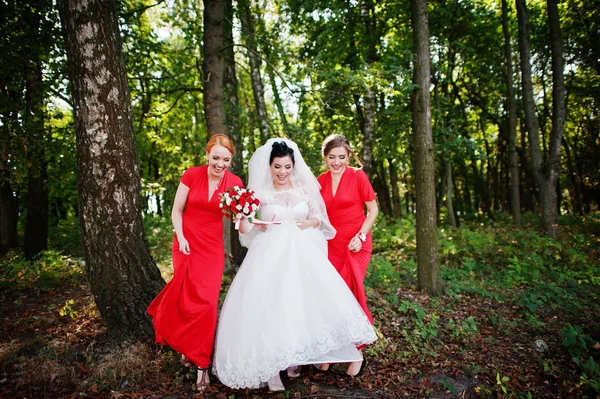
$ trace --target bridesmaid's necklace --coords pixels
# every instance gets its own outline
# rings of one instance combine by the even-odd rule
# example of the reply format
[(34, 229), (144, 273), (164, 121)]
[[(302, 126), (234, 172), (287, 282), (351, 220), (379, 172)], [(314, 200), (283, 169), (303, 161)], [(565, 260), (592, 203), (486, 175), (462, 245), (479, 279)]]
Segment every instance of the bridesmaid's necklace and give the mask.
[(212, 198), (212, 197), (214, 193), (217, 189), (221, 183), (223, 176), (215, 183), (213, 179), (212, 180), (210, 174), (208, 174), (209, 186), (209, 199)]

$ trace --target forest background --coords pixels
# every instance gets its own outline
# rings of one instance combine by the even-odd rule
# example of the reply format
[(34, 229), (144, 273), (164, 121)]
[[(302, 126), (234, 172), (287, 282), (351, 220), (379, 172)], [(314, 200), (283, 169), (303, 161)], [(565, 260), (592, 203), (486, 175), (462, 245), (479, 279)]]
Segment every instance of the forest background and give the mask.
[[(245, 178), (245, 166), (252, 152), (269, 137), (285, 136), (297, 142), (316, 175), (325, 169), (319, 147), (327, 134), (346, 134), (364, 163), (378, 196), (381, 214), (375, 229), (375, 250), (366, 283), (381, 339), (367, 351), (368, 373), (356, 380), (304, 371), (302, 380), (290, 383), (288, 397), (596, 397), (600, 391), (598, 300), (599, 183), (600, 1), (408, 1), (404, 0), (276, 1), (104, 1), (96, 14), (90, 9), (87, 22), (116, 33), (107, 49), (122, 57), (126, 88), (118, 107), (135, 137), (118, 126), (108, 130), (118, 138), (93, 159), (95, 135), (72, 110), (94, 101), (76, 86), (86, 66), (71, 55), (87, 50), (72, 24), (79, 6), (67, 1), (3, 1), (0, 5), (0, 227), (1, 261), (0, 394), (36, 397), (191, 395), (193, 377), (168, 349), (153, 347), (145, 306), (170, 276), (170, 208), (182, 171), (204, 162), (204, 144), (210, 135), (221, 131), (233, 137), (238, 152), (232, 170)], [(415, 94), (423, 89), (432, 97), (428, 110), (431, 162), (420, 163)], [(421, 175), (431, 177), (432, 214), (437, 233), (418, 239)], [(122, 201), (94, 178), (121, 160), (130, 174), (122, 176), (131, 202)], [(414, 79), (420, 69), (417, 30), (427, 26), (428, 85)], [(226, 238), (230, 245), (225, 289), (244, 255), (234, 234)], [(231, 391), (216, 383), (206, 395), (251, 397), (262, 393)], [(219, 59), (222, 84), (215, 86), (215, 74), (206, 63), (210, 56)], [(416, 23), (418, 5), (427, 7), (425, 23)], [(215, 112), (215, 94), (221, 97), (223, 113)], [(110, 216), (121, 210), (140, 219)], [(216, 26), (221, 42), (208, 35)], [(435, 254), (429, 260), (419, 250)]]

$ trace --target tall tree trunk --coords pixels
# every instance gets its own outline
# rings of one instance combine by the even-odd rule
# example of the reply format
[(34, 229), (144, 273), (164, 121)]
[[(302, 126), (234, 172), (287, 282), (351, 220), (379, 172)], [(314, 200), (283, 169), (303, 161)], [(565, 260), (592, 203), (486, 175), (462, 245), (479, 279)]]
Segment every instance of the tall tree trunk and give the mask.
[(543, 210), (542, 221), (542, 225), (547, 234), (551, 237), (556, 237), (557, 233), (558, 217), (557, 186), (560, 175), (561, 163), (560, 159), (561, 155), (561, 143), (564, 132), (565, 114), (565, 99), (564, 66), (562, 43), (562, 38), (560, 28), (560, 20), (557, 6), (558, 0), (547, 0), (550, 31), (552, 60), (552, 76), (553, 86), (552, 95), (553, 99), (552, 114), (552, 128), (550, 133), (549, 152), (547, 161), (544, 166), (544, 172), (547, 183), (543, 195), (547, 197), (547, 207)]
[(571, 153), (570, 146), (567, 138), (565, 135), (563, 142), (567, 162), (567, 166), (569, 174), (569, 177), (573, 186), (573, 191), (574, 209), (579, 215), (583, 215), (583, 207), (581, 191), (581, 183), (578, 178)]
[(251, 71), (250, 73), (253, 92), (255, 102), (259, 128), (261, 135), (261, 143), (264, 143), (271, 136), (264, 94), (264, 85), (261, 73), (261, 61), (256, 43), (253, 16), (248, 0), (238, 0), (239, 8), (239, 12), (244, 40), (246, 44)]
[(224, 39), (224, 31), (223, 26), (225, 9), (224, 0), (204, 0), (204, 59), (203, 63), (204, 85), (204, 99), (205, 117), (209, 136), (217, 134), (228, 134), (226, 112), (225, 113), (223, 82), (224, 80), (224, 59), (223, 55)]
[[(28, 172), (25, 230), (24, 235), (24, 251), (27, 258), (31, 258), (47, 248), (48, 234), (48, 198), (47, 175), (47, 164), (45, 157), (46, 136), (45, 127), (44, 94), (42, 71), (41, 48), (32, 52), (30, 61), (25, 66), (25, 109), (23, 121), (26, 137)], [(33, 35), (32, 40), (36, 42), (42, 42), (41, 23), (43, 16), (40, 9), (33, 7), (30, 17), (25, 19), (28, 25), (27, 30)]]
[(508, 11), (507, 0), (502, 0), (502, 24), (504, 35), (504, 43), (506, 70), (507, 99), (508, 118), (507, 116), (508, 128), (509, 162), (510, 168), (510, 201), (511, 211), (513, 218), (513, 223), (516, 227), (520, 225), (521, 212), (520, 197), (519, 169), (518, 156), (516, 148), (516, 103), (514, 95), (513, 81), (512, 54), (510, 40), (510, 33), (508, 25)]
[(447, 215), (448, 221), (452, 227), (457, 227), (457, 224), (454, 210), (453, 199), (453, 188), (452, 167), (447, 154), (444, 157), (445, 182), (446, 194), (446, 199)]
[[(225, 64), (224, 87), (225, 104), (229, 136), (234, 144), (235, 152), (231, 168), (232, 172), (239, 176), (244, 180), (243, 169), (243, 147), (241, 130), (239, 124), (239, 108), (238, 85), (236, 69), (234, 46), (233, 29), (234, 10), (232, 0), (226, 0), (225, 11), (226, 17), (224, 23)], [(233, 223), (227, 218), (224, 222), (224, 230), (229, 229), (231, 246), (232, 262), (227, 262), (225, 272), (228, 273), (233, 273), (242, 262), (246, 252), (244, 247), (242, 247), (238, 237), (238, 233)]]
[(426, 0), (411, 0), (411, 22), (413, 33), (415, 59), (413, 77), (414, 89), (411, 96), (413, 123), (414, 147), (415, 145), (414, 159), (417, 211), (416, 220), (417, 242), (418, 283), (420, 289), (431, 295), (438, 295), (442, 290), (438, 250), (436, 217), (435, 190), (435, 178), (434, 149), (431, 124), (430, 93), (430, 65), (429, 34), (427, 5)]
[(388, 158), (388, 165), (390, 182), (391, 186), (392, 204), (393, 216), (402, 218), (402, 213), (401, 199), (399, 190), (399, 186), (400, 182), (399, 180), (398, 171), (396, 167), (395, 162), (392, 158)]
[(388, 186), (386, 177), (385, 172), (385, 168), (382, 162), (375, 162), (373, 165), (373, 187), (377, 194), (380, 209), (383, 214), (390, 216), (392, 213), (392, 205), (390, 199), (390, 191)]
[[(204, 98), (205, 118), (209, 137), (216, 134), (229, 134), (227, 123), (227, 114), (225, 104), (224, 77), (226, 72), (224, 55), (225, 31), (224, 27), (225, 21), (225, 0), (204, 0), (204, 60), (203, 64), (204, 84)], [(226, 221), (223, 234), (225, 257), (225, 269), (232, 269), (231, 260), (233, 251), (232, 244), (232, 230)]]
[(279, 90), (276, 79), (275, 72), (272, 66), (275, 60), (273, 58), (271, 54), (271, 50), (267, 44), (263, 51), (268, 62), (267, 68), (267, 72), (269, 76), (269, 81), (273, 92), (274, 102), (277, 108), (279, 116), (280, 117), (284, 132), (284, 136), (289, 136), (291, 130), (279, 92)]
[[(363, 134), (362, 159), (365, 173), (370, 177), (373, 160), (373, 146), (375, 135), (376, 97), (376, 86), (371, 86), (365, 91), (363, 99), (364, 103), (364, 118), (362, 126)], [(372, 0), (363, 0), (360, 2), (361, 12), (361, 16), (365, 26), (365, 31), (368, 43), (366, 60), (369, 67), (380, 59), (377, 49), (380, 39), (376, 24), (377, 20), (374, 15), (374, 5)]]
[(529, 40), (529, 21), (528, 12), (525, 0), (516, 0), (519, 23), (519, 44), (521, 56), (521, 62), (523, 94), (526, 127), (528, 131), (533, 173), (539, 189), (539, 199), (541, 210), (542, 227), (547, 235), (551, 237), (556, 237), (558, 220), (556, 187), (560, 171), (560, 149), (564, 126), (565, 111), (564, 104), (564, 96), (565, 92), (563, 70), (562, 45), (556, 0), (548, 0), (548, 11), (551, 39), (553, 82), (553, 120), (549, 143), (548, 159), (544, 162), (540, 146), (539, 127), (535, 112), (534, 96), (531, 75), (531, 60)]
[(165, 283), (150, 253), (143, 225), (137, 152), (129, 94), (115, 1), (111, 0), (91, 0), (83, 3), (76, 0), (58, 0), (66, 46), (72, 91), (77, 142), (78, 185), (82, 240), (85, 254), (87, 276), (97, 307), (106, 323), (110, 334), (117, 339), (153, 334), (151, 319), (146, 313), (147, 307)]
[(17, 204), (8, 176), (4, 177), (5, 173), (3, 172), (0, 174), (4, 175), (0, 179), (0, 255), (4, 254), (9, 250), (17, 246), (17, 229), (18, 215)]
[[(544, 180), (541, 174), (542, 162), (542, 154), (540, 148), (540, 138), (539, 125), (536, 114), (531, 70), (530, 35), (529, 19), (527, 6), (525, 0), (516, 0), (518, 21), (519, 21), (519, 43), (521, 66), (521, 75), (523, 104), (525, 117), (525, 126), (528, 133), (530, 154), (532, 166), (533, 177), (541, 192)], [(544, 209), (548, 205), (543, 202), (545, 198), (541, 193), (539, 197), (541, 208)]]
[(375, 92), (373, 88), (366, 90), (364, 97), (364, 114), (363, 135), (362, 158), (365, 173), (370, 177), (373, 161), (373, 145), (375, 133), (375, 113), (376, 109)]

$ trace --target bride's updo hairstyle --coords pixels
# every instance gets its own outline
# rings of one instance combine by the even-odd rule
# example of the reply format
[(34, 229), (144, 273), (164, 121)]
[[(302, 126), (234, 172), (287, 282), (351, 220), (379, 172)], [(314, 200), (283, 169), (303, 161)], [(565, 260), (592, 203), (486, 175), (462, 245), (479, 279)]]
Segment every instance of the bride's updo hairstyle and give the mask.
[(272, 145), (272, 150), (270, 154), (269, 165), (273, 164), (272, 163), (274, 158), (280, 158), (288, 156), (291, 158), (293, 164), (295, 165), (294, 150), (287, 145), (284, 141), (279, 142), (274, 142)]

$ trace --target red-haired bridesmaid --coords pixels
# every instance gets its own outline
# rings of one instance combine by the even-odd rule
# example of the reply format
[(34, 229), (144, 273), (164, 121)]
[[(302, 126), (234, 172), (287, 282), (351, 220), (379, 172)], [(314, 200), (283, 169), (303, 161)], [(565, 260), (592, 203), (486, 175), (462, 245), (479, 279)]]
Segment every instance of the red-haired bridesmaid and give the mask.
[[(326, 138), (322, 147), (322, 153), (329, 170), (318, 177), (321, 188), (321, 193), (324, 200), (331, 223), (337, 232), (336, 236), (328, 242), (328, 256), (330, 260), (349, 287), (372, 324), (373, 319), (367, 306), (364, 284), (365, 275), (371, 258), (372, 248), (372, 238), (370, 233), (378, 214), (378, 207), (376, 201), (376, 195), (366, 174), (359, 168), (350, 167), (348, 163), (351, 156), (361, 165), (359, 160), (352, 150), (349, 142), (344, 136), (336, 134)], [(362, 370), (363, 362), (351, 362), (346, 373), (354, 377)], [(323, 364), (322, 369), (329, 366)]]
[(218, 193), (230, 187), (243, 185), (241, 179), (229, 171), (234, 152), (234, 145), (227, 136), (218, 134), (211, 137), (206, 146), (207, 165), (189, 168), (184, 172), (177, 190), (172, 211), (172, 221), (175, 232), (172, 248), (172, 257), (174, 273), (173, 277), (150, 305), (147, 312), (152, 315), (157, 343), (169, 346), (182, 354), (182, 361), (188, 365), (194, 364), (198, 367), (197, 390), (203, 390), (209, 383), (208, 368), (212, 351), (217, 320), (217, 307), (225, 260), (222, 215)]

